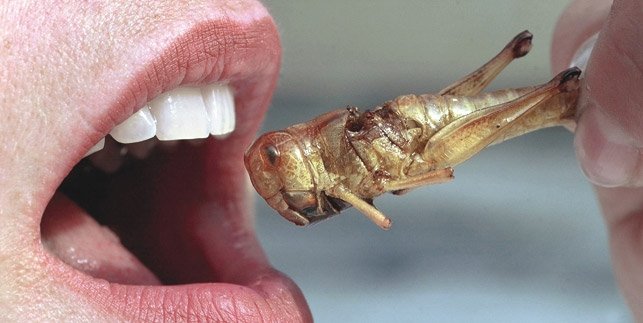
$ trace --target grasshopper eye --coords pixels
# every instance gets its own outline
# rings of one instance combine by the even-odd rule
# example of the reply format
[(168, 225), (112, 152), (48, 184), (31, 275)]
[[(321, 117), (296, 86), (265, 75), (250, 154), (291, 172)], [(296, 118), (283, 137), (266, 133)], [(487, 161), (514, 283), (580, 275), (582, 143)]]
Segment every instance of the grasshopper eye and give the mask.
[(274, 166), (276, 164), (278, 157), (279, 159), (280, 154), (279, 150), (274, 146), (272, 145), (268, 145), (263, 148), (263, 152), (270, 164)]

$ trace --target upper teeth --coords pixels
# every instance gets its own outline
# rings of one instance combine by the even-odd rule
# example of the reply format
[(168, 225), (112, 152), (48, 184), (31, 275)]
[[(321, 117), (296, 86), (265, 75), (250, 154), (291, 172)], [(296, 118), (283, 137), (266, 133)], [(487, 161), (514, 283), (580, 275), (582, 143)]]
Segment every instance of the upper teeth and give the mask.
[[(231, 89), (228, 85), (218, 84), (213, 84), (200, 87), (179, 87), (160, 95), (113, 129), (109, 134), (117, 141), (123, 143), (132, 143), (144, 141), (155, 136), (160, 140), (172, 140), (206, 138), (211, 134), (217, 136), (224, 136), (232, 132), (235, 128), (235, 107), (233, 94)], [(99, 143), (89, 151), (88, 155), (103, 148)]]
[(198, 88), (181, 87), (165, 93), (161, 95), (149, 103), (152, 116), (156, 119), (157, 128), (156, 135), (159, 140), (170, 140), (185, 139), (204, 138), (208, 136), (210, 127), (203, 96)]
[(151, 138), (155, 136), (157, 132), (157, 121), (151, 113), (150, 111), (150, 107), (147, 103), (146, 105), (127, 119), (113, 129), (109, 134), (117, 141), (123, 143), (131, 143), (143, 141)]

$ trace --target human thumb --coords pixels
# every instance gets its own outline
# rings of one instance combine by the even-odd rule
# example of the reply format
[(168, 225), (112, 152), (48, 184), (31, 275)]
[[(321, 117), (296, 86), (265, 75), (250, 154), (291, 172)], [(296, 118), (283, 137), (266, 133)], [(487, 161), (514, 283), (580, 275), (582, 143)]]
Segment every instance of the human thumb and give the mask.
[[(643, 18), (643, 3), (639, 0), (614, 0), (610, 13), (597, 36), (590, 37), (576, 49), (568, 65), (580, 65), (584, 70), (584, 81), (579, 102), (579, 112), (575, 137), (575, 148), (581, 167), (589, 180), (596, 185), (604, 187), (626, 187), (643, 186), (643, 26), (639, 23)], [(555, 37), (552, 51), (556, 51), (557, 41)], [(573, 29), (573, 24), (566, 28)]]

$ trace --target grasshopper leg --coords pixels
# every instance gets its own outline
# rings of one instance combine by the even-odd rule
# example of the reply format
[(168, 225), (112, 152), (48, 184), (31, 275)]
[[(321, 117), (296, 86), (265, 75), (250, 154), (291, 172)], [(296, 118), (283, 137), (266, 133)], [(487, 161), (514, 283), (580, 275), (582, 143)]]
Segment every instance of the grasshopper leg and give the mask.
[[(327, 191), (326, 194), (342, 200), (349, 203), (359, 211), (366, 217), (381, 228), (387, 231), (392, 225), (392, 221), (368, 201), (365, 200), (350, 192), (342, 186), (337, 186), (332, 189)], [(453, 179), (453, 169), (449, 167), (448, 168), (432, 171), (418, 176), (410, 177), (406, 179), (388, 182), (384, 186), (385, 191), (394, 191), (405, 190), (425, 185), (443, 183)]]
[(453, 170), (450, 166), (446, 168), (430, 171), (419, 175), (393, 181), (386, 182), (383, 186), (385, 191), (403, 191), (396, 194), (402, 194), (407, 190), (421, 186), (435, 184), (445, 183), (453, 179)]
[(354, 207), (370, 220), (384, 230), (391, 229), (392, 221), (370, 203), (362, 199), (356, 195), (350, 192), (342, 186), (338, 186), (326, 192), (327, 194), (340, 199), (351, 204)]
[[(549, 82), (536, 88), (532, 91), (514, 100), (484, 109), (478, 110), (455, 121), (435, 133), (429, 140), (422, 154), (424, 159), (438, 169), (457, 165), (496, 141), (505, 137), (512, 137), (509, 132), (524, 133), (543, 127), (542, 120), (528, 123), (521, 119), (543, 103), (547, 104), (550, 99), (561, 93), (576, 91), (579, 86), (578, 78), (581, 73), (580, 69), (574, 67), (561, 72)], [(516, 128), (515, 125), (523, 126)]]
[(439, 95), (452, 95), (471, 96), (479, 93), (510, 63), (515, 59), (526, 55), (531, 48), (532, 34), (527, 31), (523, 31), (512, 39), (499, 53), (485, 64), (473, 72), (440, 91)]

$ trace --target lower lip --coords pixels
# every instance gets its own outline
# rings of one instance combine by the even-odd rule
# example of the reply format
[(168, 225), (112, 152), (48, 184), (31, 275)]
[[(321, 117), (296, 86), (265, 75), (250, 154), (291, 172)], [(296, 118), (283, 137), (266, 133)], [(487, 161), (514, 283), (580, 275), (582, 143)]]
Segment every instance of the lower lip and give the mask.
[[(205, 180), (196, 180), (203, 184), (212, 183), (215, 176), (221, 182), (230, 184), (209, 187), (196, 187), (195, 191), (199, 192), (199, 199), (206, 200), (194, 210), (184, 211), (182, 215), (191, 225), (197, 249), (202, 249), (205, 266), (213, 268), (212, 276), (227, 283), (208, 283), (167, 286), (137, 286), (111, 283), (85, 275), (63, 263), (57, 258), (46, 253), (49, 272), (48, 279), (63, 279), (55, 284), (63, 285), (80, 296), (82, 302), (89, 308), (99, 308), (110, 318), (116, 317), (125, 321), (152, 320), (196, 320), (205, 317), (219, 321), (236, 321), (245, 317), (261, 317), (268, 320), (303, 321), (310, 320), (310, 314), (302, 294), (293, 282), (269, 266), (247, 222), (250, 216), (244, 208), (245, 202), (242, 197), (247, 189), (245, 181), (239, 181), (237, 177), (245, 175), (243, 165), (239, 163), (213, 163), (221, 154), (241, 159), (243, 149), (236, 145), (220, 141), (209, 141), (194, 164), (209, 165), (202, 173)], [(178, 169), (186, 163), (182, 155), (171, 156), (164, 168), (170, 171)], [(153, 214), (161, 220), (177, 214), (177, 209), (154, 210)], [(219, 207), (204, 218), (202, 208), (207, 208), (210, 203)], [(175, 198), (184, 200), (195, 192), (190, 192)], [(186, 263), (187, 271), (200, 271)], [(172, 226), (169, 230), (178, 230)], [(235, 140), (235, 135), (228, 140)]]
[[(206, 317), (208, 321), (231, 322), (246, 318), (261, 318), (266, 321), (282, 321), (287, 322), (310, 321), (310, 313), (302, 313), (301, 309), (307, 307), (300, 292), (293, 294), (290, 290), (298, 290), (292, 282), (275, 271), (266, 270), (251, 287), (222, 283), (195, 284), (174, 286), (130, 286), (106, 283), (88, 278), (75, 281), (84, 292), (79, 303), (89, 307), (100, 308), (103, 315), (110, 321), (201, 321)], [(62, 275), (74, 273), (59, 272)]]

